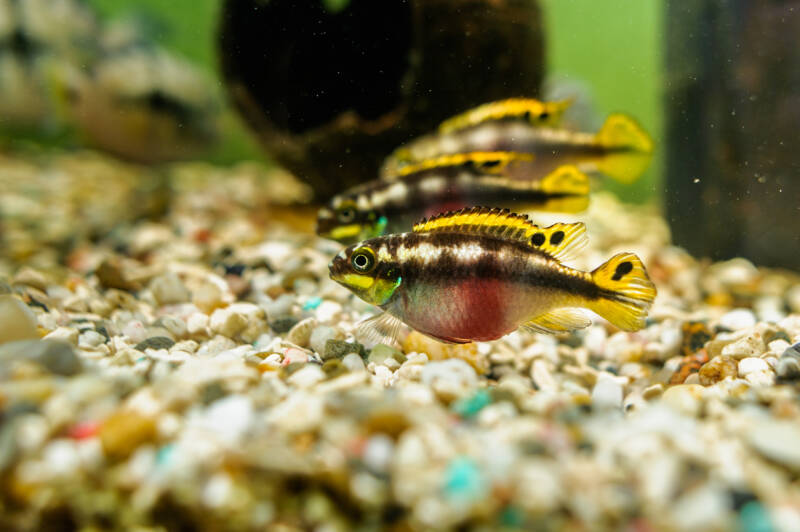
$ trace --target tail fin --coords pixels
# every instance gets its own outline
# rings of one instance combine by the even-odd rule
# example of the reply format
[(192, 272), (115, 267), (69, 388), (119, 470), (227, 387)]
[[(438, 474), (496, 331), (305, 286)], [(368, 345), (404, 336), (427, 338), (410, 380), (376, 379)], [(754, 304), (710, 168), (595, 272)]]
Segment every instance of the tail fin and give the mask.
[(656, 296), (656, 287), (649, 278), (642, 262), (634, 253), (619, 253), (591, 273), (592, 279), (597, 286), (602, 289), (602, 296), (590, 302), (588, 307), (617, 327), (626, 331), (635, 331), (643, 328), (648, 311)]
[(598, 162), (598, 170), (618, 181), (628, 184), (636, 180), (644, 171), (649, 164), (653, 150), (653, 143), (651, 138), (633, 119), (626, 115), (617, 113), (609, 116), (596, 136), (598, 143), (611, 151)]

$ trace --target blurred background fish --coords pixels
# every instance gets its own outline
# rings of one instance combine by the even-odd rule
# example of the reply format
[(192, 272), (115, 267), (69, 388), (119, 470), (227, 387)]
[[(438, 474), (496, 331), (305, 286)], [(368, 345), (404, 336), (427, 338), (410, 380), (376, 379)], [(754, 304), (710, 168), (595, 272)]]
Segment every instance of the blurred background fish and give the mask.
[(562, 164), (573, 164), (583, 171), (603, 174), (623, 183), (631, 183), (639, 177), (649, 164), (653, 150), (653, 141), (634, 119), (624, 114), (617, 113), (609, 116), (596, 134), (558, 127), (533, 125), (521, 115), (507, 121), (484, 120), (466, 124), (464, 128), (448, 128), (416, 139), (400, 147), (389, 156), (383, 167), (382, 175), (389, 178), (399, 173), (403, 166), (441, 155), (482, 151), (509, 151), (533, 155), (534, 171), (542, 175), (550, 172)]
[[(318, 211), (317, 234), (346, 243), (390, 233), (407, 231), (419, 219), (477, 204), (511, 208), (522, 211), (580, 212), (588, 206), (589, 178), (573, 166), (563, 166), (546, 175), (539, 175), (526, 169), (533, 159), (530, 155), (505, 152), (477, 152), (436, 158), (404, 167), (394, 180), (376, 180), (354, 188), (334, 197), (328, 205)], [(525, 180), (512, 177), (523, 172), (529, 177)]]

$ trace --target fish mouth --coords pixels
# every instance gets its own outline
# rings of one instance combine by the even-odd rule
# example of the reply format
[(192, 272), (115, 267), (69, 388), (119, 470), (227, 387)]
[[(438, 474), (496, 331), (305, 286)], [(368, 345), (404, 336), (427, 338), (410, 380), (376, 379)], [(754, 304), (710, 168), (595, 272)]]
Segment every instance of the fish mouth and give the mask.
[(343, 249), (328, 264), (330, 278), (338, 283), (342, 284), (343, 278), (347, 271), (346, 264), (346, 260), (348, 253), (348, 249)]

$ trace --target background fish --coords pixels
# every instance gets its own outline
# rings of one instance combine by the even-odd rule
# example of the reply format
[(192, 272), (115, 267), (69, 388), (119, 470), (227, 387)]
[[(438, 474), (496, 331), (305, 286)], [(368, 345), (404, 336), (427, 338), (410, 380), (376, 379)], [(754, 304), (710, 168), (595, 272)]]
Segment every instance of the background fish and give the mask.
[(649, 164), (653, 149), (652, 140), (633, 119), (623, 114), (611, 114), (597, 133), (580, 132), (552, 127), (533, 127), (521, 121), (501, 122), (490, 121), (447, 133), (423, 136), (399, 148), (386, 160), (381, 175), (386, 179), (395, 179), (401, 172), (404, 165), (443, 155), (476, 151), (509, 151), (531, 154), (534, 158), (533, 166), (539, 174), (543, 175), (564, 164), (575, 164), (581, 171), (602, 173), (624, 183), (630, 183), (639, 177)]
[(445, 214), (417, 224), (413, 232), (370, 239), (347, 248), (334, 258), (329, 267), (331, 278), (349, 289), (362, 299), (382, 308), (385, 312), (371, 321), (377, 330), (393, 331), (399, 321), (438, 340), (457, 343), (497, 339), (522, 326), (541, 332), (560, 333), (588, 326), (591, 322), (580, 309), (587, 307), (624, 331), (640, 330), (657, 292), (639, 258), (631, 253), (618, 254), (589, 274), (565, 266), (561, 263), (580, 250), (587, 242), (583, 223), (555, 224), (544, 229), (533, 224), (526, 217), (499, 210), (478, 207)]
[(468, 154), (440, 157), (404, 167), (396, 181), (377, 180), (357, 187), (337, 196), (318, 213), (317, 232), (322, 236), (349, 243), (385, 234), (407, 231), (421, 218), (478, 204), (526, 210), (569, 212), (579, 212), (587, 207), (590, 188), (588, 177), (573, 166), (562, 166), (540, 179), (520, 180), (522, 175), (535, 175), (529, 167), (534, 158), (526, 154), (479, 152)]
[(521, 120), (533, 126), (539, 126), (546, 125), (553, 126), (559, 123), (564, 112), (571, 104), (570, 100), (544, 102), (536, 99), (518, 98), (512, 98), (481, 105), (464, 113), (455, 116), (441, 123), (438, 130), (442, 134), (449, 133), (475, 126), (482, 123), (506, 120)]

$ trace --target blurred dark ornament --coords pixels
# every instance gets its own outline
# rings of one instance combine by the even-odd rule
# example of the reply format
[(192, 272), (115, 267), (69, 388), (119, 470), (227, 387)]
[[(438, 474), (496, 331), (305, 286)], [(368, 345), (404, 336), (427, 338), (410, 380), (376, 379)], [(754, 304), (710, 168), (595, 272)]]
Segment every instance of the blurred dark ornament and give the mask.
[(313, 185), (317, 199), (323, 200), (354, 184), (375, 178), (382, 159), (399, 144), (436, 127), (441, 120), (486, 101), (515, 96), (538, 96), (544, 68), (541, 13), (535, 0), (345, 0), (225, 0), (220, 35), (222, 69), (231, 98), (274, 159)]
[(768, 0), (757, 2), (704, 0), (690, 3), (674, 0), (667, 3), (667, 74), (666, 115), (667, 121), (666, 206), (675, 241), (697, 255), (721, 259), (742, 255), (760, 265), (800, 268), (800, 178), (800, 90), (800, 0)]

